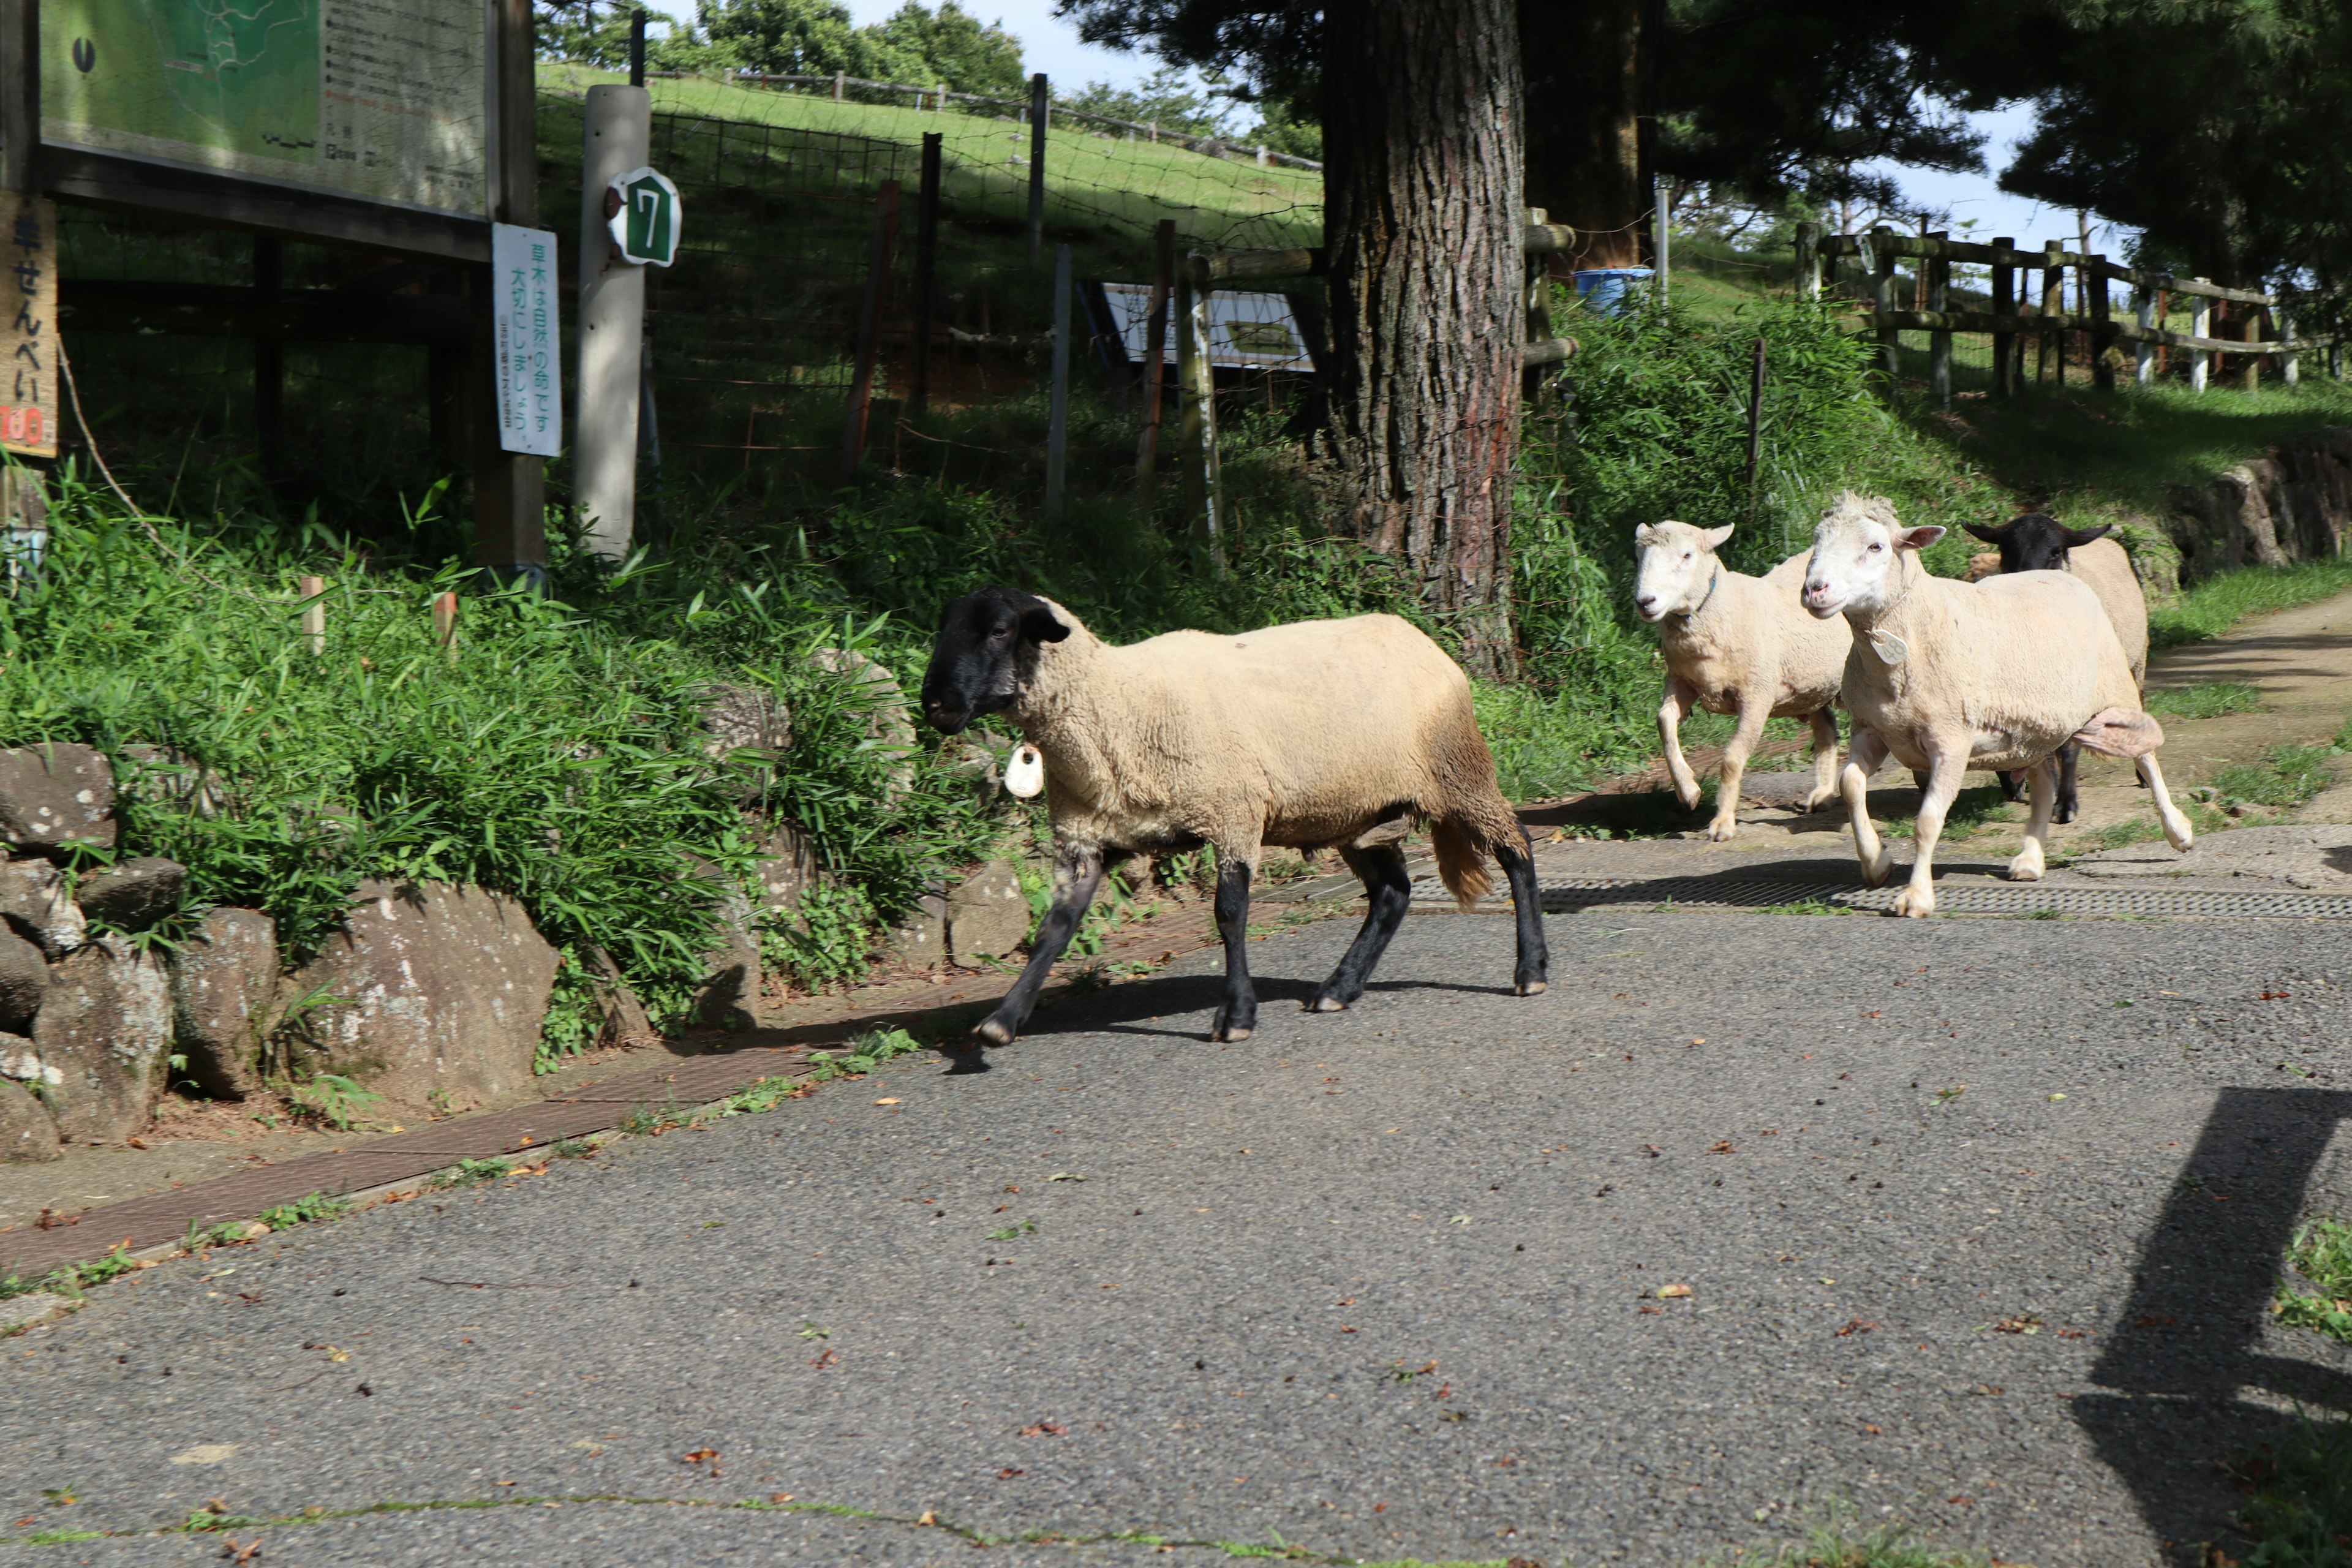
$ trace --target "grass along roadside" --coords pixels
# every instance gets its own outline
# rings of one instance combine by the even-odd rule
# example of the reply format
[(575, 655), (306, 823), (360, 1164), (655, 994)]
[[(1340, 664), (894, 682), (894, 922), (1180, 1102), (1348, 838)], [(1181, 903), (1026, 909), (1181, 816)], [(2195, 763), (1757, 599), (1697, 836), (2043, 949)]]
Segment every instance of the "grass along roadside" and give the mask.
[(2250, 616), (2301, 606), (2352, 589), (2352, 557), (2305, 563), (2283, 568), (2249, 567), (2217, 574), (2184, 591), (2175, 604), (2151, 608), (2149, 617), (2151, 648), (2158, 649), (2208, 640), (2220, 636)]
[[(2238, 1522), (2253, 1547), (2243, 1562), (2253, 1568), (2352, 1568), (2352, 1418), (2300, 1417), (2284, 1438), (2224, 1467), (2246, 1497)], [(2271, 1310), (2279, 1322), (2352, 1343), (2352, 1226), (2323, 1215), (2303, 1226), (2291, 1242)]]

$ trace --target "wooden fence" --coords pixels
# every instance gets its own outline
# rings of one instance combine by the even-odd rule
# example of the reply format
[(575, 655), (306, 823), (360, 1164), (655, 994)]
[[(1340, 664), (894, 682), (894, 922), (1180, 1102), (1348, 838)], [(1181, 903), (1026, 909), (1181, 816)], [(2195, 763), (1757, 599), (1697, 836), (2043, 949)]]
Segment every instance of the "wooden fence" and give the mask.
[[(1952, 388), (1953, 334), (1989, 334), (1992, 340), (1992, 394), (2007, 398), (2022, 384), (2025, 342), (2038, 347), (2037, 375), (2063, 381), (2068, 334), (2081, 334), (2095, 384), (2111, 388), (2116, 375), (2108, 350), (2122, 342), (2133, 343), (2135, 378), (2145, 385), (2158, 374), (2161, 355), (2174, 348), (2189, 353), (2189, 384), (2198, 393), (2206, 390), (2216, 354), (2238, 357), (2244, 389), (2255, 389), (2264, 359), (2276, 358), (2286, 384), (2298, 382), (2300, 353), (2324, 347), (2331, 374), (2340, 374), (2340, 359), (2333, 339), (2296, 340), (2292, 320), (2273, 295), (2122, 266), (2099, 254), (2067, 251), (2055, 240), (2032, 252), (2002, 237), (1988, 244), (1952, 241), (1941, 233), (1909, 237), (1882, 226), (1862, 236), (1824, 236), (1817, 223), (1798, 225), (1794, 249), (1799, 296), (1820, 299), (1824, 264), (1849, 256), (1860, 260), (1869, 297), (1865, 330), (1874, 333), (1880, 370), (1891, 384), (1897, 374), (1901, 331), (1927, 332), (1930, 394), (1948, 402)], [(1950, 309), (1953, 264), (1989, 268), (1990, 310)], [(2217, 301), (2243, 305), (2242, 338), (2212, 337), (2211, 310)], [(1914, 309), (1898, 309), (1896, 261), (1914, 259)], [(2131, 319), (2119, 318), (2109, 297), (2111, 282), (2129, 284)], [(2176, 301), (2186, 301), (2191, 329), (2184, 333), (2168, 329)], [(2065, 310), (2065, 272), (2072, 268), (2082, 310)], [(2266, 310), (2278, 328), (2276, 339), (2261, 337)], [(2038, 302), (2020, 286), (2040, 273)]]

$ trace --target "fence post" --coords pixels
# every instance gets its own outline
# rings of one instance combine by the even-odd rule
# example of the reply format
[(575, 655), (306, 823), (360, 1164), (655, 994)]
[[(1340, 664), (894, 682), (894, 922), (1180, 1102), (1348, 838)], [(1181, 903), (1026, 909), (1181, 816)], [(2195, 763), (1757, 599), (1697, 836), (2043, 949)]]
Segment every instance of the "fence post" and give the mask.
[(1819, 300), (1822, 290), (1820, 247), (1821, 225), (1808, 221), (1796, 225), (1795, 249), (1795, 284), (1798, 299), (1808, 301)]
[[(2282, 377), (2285, 385), (2294, 386), (2299, 384), (2299, 369), (2298, 357), (2293, 351), (2282, 355)], [(2295, 341), (2292, 317), (2282, 308), (2276, 312), (2281, 342), (2291, 344)]]
[(1654, 291), (1656, 302), (1663, 307), (1668, 302), (1670, 269), (1670, 182), (1662, 174), (1654, 174)]
[[(1993, 395), (2003, 399), (2013, 396), (2018, 378), (2018, 343), (2013, 326), (2008, 331), (1996, 330), (1993, 335)], [(1990, 272), (1991, 307), (1995, 317), (2013, 320), (2016, 314), (2015, 269), (2004, 261), (1998, 261)], [(2014, 250), (2014, 237), (2000, 237), (1991, 241), (1996, 250), (2005, 253)]]
[[(2189, 380), (2192, 393), (2202, 394), (2207, 390), (2211, 355), (2210, 351), (2200, 347), (2191, 351)], [(2211, 300), (2210, 295), (2193, 295), (2191, 335), (2199, 339), (2210, 338), (2211, 330)], [(2203, 284), (2210, 280), (2200, 276), (2194, 280)]]
[(1750, 398), (1748, 413), (1747, 446), (1745, 471), (1746, 487), (1752, 496), (1760, 453), (1760, 410), (1765, 384), (1767, 340), (1759, 335), (1754, 342)]
[(1045, 201), (1045, 164), (1047, 124), (1050, 115), (1047, 75), (1040, 71), (1031, 77), (1030, 133), (1030, 160), (1027, 215), (1030, 266), (1034, 267), (1041, 261)]
[[(2252, 343), (2261, 342), (2261, 308), (2248, 303), (2244, 308), (2244, 321), (2241, 334), (2242, 341)], [(2241, 356), (2246, 361), (2242, 372), (2242, 389), (2249, 394), (2258, 391), (2263, 356), (2256, 354)]]
[[(2153, 330), (2155, 323), (2155, 291), (2143, 284), (2134, 286), (2135, 321), (2143, 332)], [(2145, 386), (2151, 384), (2155, 356), (2155, 344), (2143, 338), (2135, 342), (2135, 376), (2137, 384)]]
[[(1931, 329), (1929, 353), (1929, 389), (1940, 405), (1948, 407), (1951, 396), (1952, 334), (1948, 329)], [(1923, 259), (1925, 292), (1927, 298), (1926, 310), (1939, 313), (1947, 310), (1951, 265), (1948, 256), (1939, 254)], [(1948, 231), (1937, 231), (1923, 237), (1938, 242), (1948, 239)]]
[[(1877, 240), (1871, 278), (1873, 312), (1884, 321), (1895, 310), (1895, 258), (1887, 246), (1894, 237), (1892, 229), (1881, 224), (1873, 232)], [(1892, 324), (1881, 324), (1876, 331), (1878, 367), (1891, 396), (1897, 383), (1899, 369), (1899, 333)]]
[(881, 310), (901, 190), (898, 181), (884, 181), (880, 184), (869, 261), (868, 277), (860, 320), (856, 360), (845, 428), (842, 480), (849, 483), (863, 455), (877, 351)]
[(2102, 269), (2105, 262), (2105, 255), (2089, 255), (2077, 271), (2088, 298), (2092, 327), (2089, 348), (2094, 383), (2099, 389), (2112, 391), (2115, 385), (2114, 372), (2107, 354), (2113, 342), (2110, 310), (2109, 279)]
[(324, 578), (317, 575), (302, 575), (298, 578), (298, 594), (304, 602), (299, 614), (299, 626), (310, 653), (315, 656), (323, 655), (325, 647)]
[(928, 412), (932, 309), (935, 288), (939, 209), (940, 195), (943, 132), (930, 132), (923, 134), (918, 202), (913, 336), (911, 349), (909, 409), (918, 416)]
[(1071, 274), (1071, 250), (1067, 244), (1057, 244), (1055, 261), (1050, 403), (1045, 504), (1045, 517), (1057, 521), (1063, 513), (1067, 437)]
[(2058, 259), (2063, 251), (2062, 241), (2045, 241), (2042, 308), (2044, 323), (2041, 337), (2042, 363), (2037, 367), (2037, 380), (2044, 379), (2043, 370), (2054, 373), (2050, 376), (2061, 389), (2064, 385), (2063, 288), (2063, 266)]
[(574, 492), (592, 551), (612, 560), (628, 555), (633, 537), (646, 268), (621, 260), (606, 226), (608, 186), (614, 178), (648, 163), (650, 154), (650, 100), (644, 88), (604, 84), (589, 89), (584, 111), (573, 460)]
[(845, 79), (845, 71), (835, 71), (833, 86), (833, 101), (839, 103), (844, 101), (844, 93)]
[(444, 649), (449, 662), (454, 665), (457, 658), (458, 601), (456, 592), (445, 592), (436, 596), (432, 605), (433, 633), (436, 643)]
[(1202, 518), (1213, 570), (1221, 580), (1226, 573), (1222, 530), (1222, 488), (1216, 447), (1213, 369), (1209, 353), (1209, 289), (1194, 279), (1195, 256), (1188, 258), (1177, 276), (1176, 314), (1179, 335), (1179, 377), (1182, 397), (1181, 447), (1184, 454), (1186, 499), (1197, 502), (1197, 515)]
[(1148, 505), (1155, 483), (1157, 454), (1162, 417), (1166, 350), (1171, 300), (1175, 271), (1175, 221), (1163, 218), (1157, 223), (1155, 235), (1156, 266), (1146, 330), (1145, 366), (1147, 378), (1136, 468), (1139, 494)]

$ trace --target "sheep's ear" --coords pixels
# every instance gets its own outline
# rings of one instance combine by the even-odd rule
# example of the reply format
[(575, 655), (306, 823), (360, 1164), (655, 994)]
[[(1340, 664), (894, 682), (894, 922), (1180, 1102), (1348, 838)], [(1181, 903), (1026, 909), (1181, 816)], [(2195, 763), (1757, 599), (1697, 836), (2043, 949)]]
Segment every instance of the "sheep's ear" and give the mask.
[(1727, 524), (1721, 527), (1706, 531), (1705, 536), (1709, 551), (1718, 550), (1728, 539), (1734, 531), (1734, 525)]
[(1636, 526), (1633, 534), (1633, 539), (1637, 549), (1648, 547), (1655, 536), (1654, 525), (1644, 523)]
[(1948, 531), (1944, 527), (1929, 525), (1896, 531), (1895, 538), (1899, 548), (1924, 550), (1940, 540)]
[(2062, 529), (2061, 532), (2066, 545), (2070, 548), (2080, 547), (2095, 542), (2107, 535), (2114, 525), (2108, 524), (2084, 530)]
[(1037, 643), (1057, 643), (1069, 637), (1070, 628), (1059, 621), (1047, 607), (1040, 605), (1024, 611), (1021, 622), (1024, 638)]
[(1962, 524), (1967, 531), (1980, 541), (1997, 545), (2004, 543), (2015, 527), (2014, 521), (1998, 527), (1970, 523)]

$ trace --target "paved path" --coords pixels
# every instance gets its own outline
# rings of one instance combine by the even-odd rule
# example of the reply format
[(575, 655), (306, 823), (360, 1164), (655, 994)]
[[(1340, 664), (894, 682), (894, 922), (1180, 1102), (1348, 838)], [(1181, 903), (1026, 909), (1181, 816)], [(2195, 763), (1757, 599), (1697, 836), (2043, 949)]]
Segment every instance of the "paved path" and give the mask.
[[(2041, 1568), (2187, 1562), (2232, 1505), (2213, 1465), (2280, 1432), (2293, 1399), (2345, 1404), (2352, 1355), (2264, 1318), (2278, 1253), (2297, 1215), (2352, 1200), (2344, 926), (2326, 922), (1902, 921), (1607, 910), (1552, 919), (1553, 991), (1508, 997), (1508, 921), (1432, 915), (1410, 921), (1366, 1003), (1337, 1017), (1294, 1012), (1348, 935), (1337, 921), (1258, 943), (1264, 1026), (1243, 1047), (1204, 1045), (1213, 956), (1055, 1008), (987, 1074), (951, 1077), (929, 1058), (755, 1116), (147, 1270), (65, 1321), (0, 1344), (0, 1530), (154, 1530), (217, 1498), (231, 1513), (285, 1516), (395, 1503), (497, 1504), (227, 1531), (278, 1563), (1122, 1563), (1224, 1560), (1208, 1550), (1100, 1542), (973, 1548), (957, 1531), (1295, 1543), (1342, 1557), (1673, 1564), (1762, 1536), (1832, 1502)], [(219, 1562), (220, 1534), (0, 1546), (6, 1562), (110, 1564)], [(712, 1506), (781, 1496), (884, 1519)]]

